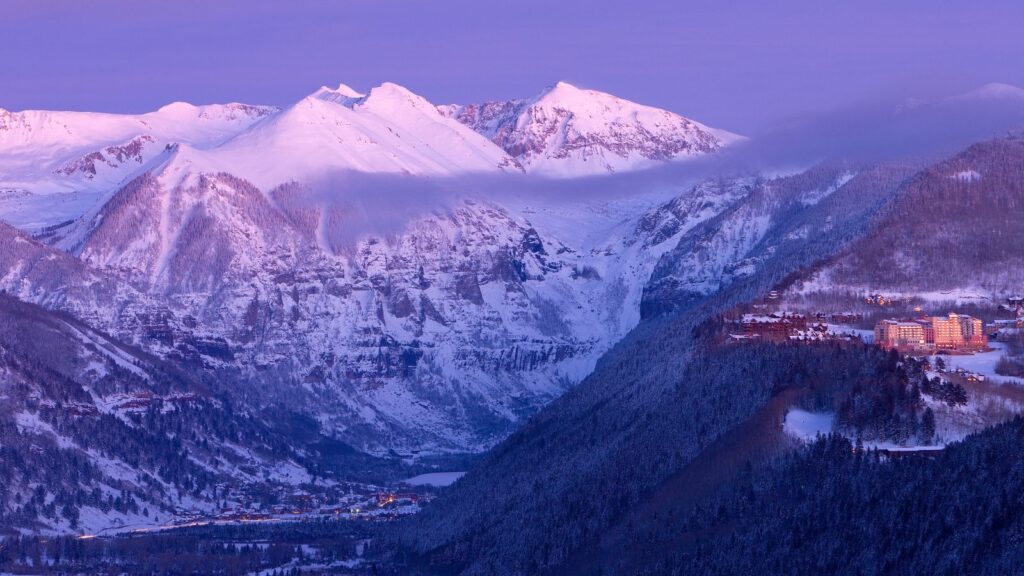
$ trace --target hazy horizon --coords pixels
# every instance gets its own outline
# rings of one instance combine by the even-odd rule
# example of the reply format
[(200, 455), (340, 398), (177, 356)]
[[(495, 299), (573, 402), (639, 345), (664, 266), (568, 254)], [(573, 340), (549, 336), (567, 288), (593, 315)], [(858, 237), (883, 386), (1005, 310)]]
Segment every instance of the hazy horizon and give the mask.
[(988, 3), (983, 10), (959, 0), (938, 8), (919, 0), (900, 3), (868, 2), (776, 7), (747, 2), (724, 6), (711, 2), (678, 3), (642, 0), (625, 10), (611, 2), (519, 3), (514, 9), (454, 0), (425, 4), (402, 2), (316, 2), (279, 4), (267, 1), (202, 3), (191, 0), (158, 6), (113, 1), (87, 5), (68, 1), (45, 4), (18, 0), (8, 4), (0, 29), (0, 74), (6, 79), (0, 106), (7, 109), (59, 109), (141, 113), (178, 100), (199, 104), (234, 101), (285, 106), (321, 86), (344, 83), (362, 91), (386, 81), (397, 82), (441, 105), (530, 96), (560, 79), (674, 111), (710, 125), (748, 134), (792, 116), (882, 99), (941, 98), (993, 82), (1024, 85), (1024, 73), (1007, 54), (1024, 53), (1024, 39), (1015, 26), (1024, 19), (1024, 6), (1009, 2)]

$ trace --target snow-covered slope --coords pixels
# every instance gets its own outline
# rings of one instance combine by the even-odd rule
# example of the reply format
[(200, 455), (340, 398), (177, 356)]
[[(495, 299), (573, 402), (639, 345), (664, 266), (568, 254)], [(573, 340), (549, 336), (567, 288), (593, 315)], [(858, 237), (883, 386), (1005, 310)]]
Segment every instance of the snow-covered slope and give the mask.
[(741, 139), (735, 134), (711, 128), (668, 111), (641, 105), (598, 91), (581, 89), (564, 82), (559, 82), (532, 99), (491, 102), (480, 104), (442, 106), (442, 111), (486, 136), (522, 163), (528, 171), (551, 176), (575, 176), (623, 171), (652, 166), (656, 163), (712, 153)]
[(1024, 102), (1024, 89), (1010, 84), (996, 82), (992, 82), (979, 87), (954, 98), (964, 100), (1006, 100)]
[(141, 173), (165, 164), (167, 150), (179, 151), (168, 160), (189, 164), (176, 170), (185, 173), (230, 173), (266, 190), (293, 181), (336, 189), (333, 177), (349, 172), (429, 176), (531, 172), (554, 176), (580, 176), (636, 169), (667, 161), (715, 152), (741, 138), (666, 111), (633, 103), (607, 94), (559, 83), (532, 99), (462, 106), (438, 106), (396, 84), (385, 83), (363, 94), (343, 84), (335, 88), (323, 87), (285, 109), (239, 104), (195, 106), (177, 101), (151, 113), (135, 115), (46, 111), (0, 112), (0, 220), (37, 232), (94, 211), (117, 189)]
[(463, 125), (441, 114), (436, 107), (423, 98), (396, 84), (384, 83), (363, 96), (343, 85), (336, 90), (323, 88), (273, 117), (251, 128), (209, 154), (210, 162), (223, 170), (246, 178), (261, 188), (268, 189), (292, 180), (308, 181), (333, 172), (403, 173), (417, 175), (449, 175), (475, 172), (520, 171), (518, 164), (500, 149)]
[(708, 187), (738, 199), (682, 236), (671, 250), (661, 257), (644, 289), (642, 313), (647, 317), (684, 309), (732, 285), (742, 283), (754, 293), (767, 290), (783, 279), (776, 276), (777, 271), (807, 266), (834, 253), (865, 233), (880, 208), (895, 197), (905, 178), (912, 173), (907, 165), (886, 166), (857, 170), (845, 165), (820, 165), (801, 173), (769, 179), (760, 177), (704, 183)]
[(170, 143), (181, 143), (200, 148), (210, 148), (221, 144), (260, 119), (275, 113), (277, 108), (242, 104), (198, 106), (178, 102), (170, 104), (152, 113), (129, 115), (76, 112), (33, 111), (13, 112), (0, 109), (0, 219), (27, 228), (36, 228), (76, 217), (140, 171)]
[(388, 236), (366, 237), (351, 245), (336, 239), (348, 227), (350, 215), (331, 202), (310, 202), (311, 189), (295, 182), (265, 192), (233, 174), (207, 171), (203, 151), (179, 144), (153, 158), (150, 171), (132, 180), (99, 208), (63, 229), (58, 251), (10, 230), (9, 266), (0, 286), (26, 299), (67, 310), (160, 356), (186, 358), (238, 382), (239, 389), (270, 388), (286, 397), (300, 397), (287, 390), (300, 390), (319, 399), (304, 407), (339, 437), (367, 450), (475, 451), (501, 438), (524, 417), (589, 373), (600, 355), (638, 322), (642, 290), (657, 260), (683, 233), (722, 210), (734, 198), (689, 192), (671, 208), (662, 207), (638, 223), (643, 204), (495, 204), (493, 200), (464, 201), (423, 214)]
[[(982, 299), (997, 301), (1020, 293), (1024, 277), (1024, 257), (1019, 240), (1024, 234), (1024, 184), (1021, 177), (1024, 164), (1024, 139), (1011, 137), (976, 144), (946, 160), (929, 166), (907, 182), (898, 200), (885, 211), (879, 211), (873, 229), (819, 268), (800, 288), (804, 292), (837, 292), (899, 294), (954, 301), (958, 294), (973, 294)], [(935, 226), (940, 221), (956, 222), (955, 226)]]

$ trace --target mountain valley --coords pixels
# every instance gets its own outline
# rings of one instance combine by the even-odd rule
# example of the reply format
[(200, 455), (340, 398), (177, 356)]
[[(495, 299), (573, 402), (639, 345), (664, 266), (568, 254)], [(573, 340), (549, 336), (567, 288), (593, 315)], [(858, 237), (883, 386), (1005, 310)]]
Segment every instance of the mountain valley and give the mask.
[[(893, 316), (953, 311), (1006, 323), (1009, 310), (997, 306), (1018, 290), (1022, 141), (1012, 136), (979, 142), (947, 158), (896, 155), (882, 162), (828, 156), (787, 170), (756, 169), (739, 162), (748, 140), (673, 114), (559, 82), (533, 99), (439, 107), (393, 83), (361, 93), (346, 86), (321, 89), (289, 107), (174, 104), (140, 116), (21, 111), (0, 116), (0, 376), (0, 447), (5, 466), (0, 517), (13, 532), (96, 536), (235, 525), (367, 519), (381, 565), (409, 571), (426, 565), (465, 574), (576, 573), (629, 547), (620, 566), (645, 567), (637, 530), (675, 529), (652, 512), (667, 497), (696, 522), (709, 522), (689, 505), (727, 493), (743, 465), (762, 473), (814, 437), (789, 433), (794, 412), (827, 421), (826, 433), (912, 451), (953, 443), (1024, 410), (1020, 396), (952, 370), (946, 376), (871, 345), (872, 323)], [(743, 317), (847, 317), (816, 340), (749, 341)], [(402, 479), (469, 469), (450, 489), (421, 488)], [(997, 339), (985, 362), (1005, 349), (1012, 367), (1015, 343)], [(682, 485), (700, 487), (689, 501), (676, 494)]]

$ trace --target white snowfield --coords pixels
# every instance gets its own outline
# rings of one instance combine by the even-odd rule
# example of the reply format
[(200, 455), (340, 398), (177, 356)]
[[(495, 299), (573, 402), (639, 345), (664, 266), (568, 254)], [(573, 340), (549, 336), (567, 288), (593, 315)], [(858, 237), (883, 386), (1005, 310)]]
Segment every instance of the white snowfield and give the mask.
[(444, 487), (452, 484), (466, 474), (463, 472), (437, 472), (423, 474), (404, 480), (403, 483), (412, 486), (429, 486)]
[[(794, 438), (803, 442), (812, 442), (819, 437), (828, 435), (833, 431), (834, 413), (823, 413), (811, 412), (800, 409), (792, 408), (787, 413), (783, 425), (783, 429), (785, 433)], [(869, 441), (862, 444), (867, 449), (887, 450), (892, 452), (905, 451), (940, 450), (944, 448), (943, 444), (929, 445), (909, 445), (905, 446), (889, 442)]]
[(825, 436), (832, 432), (834, 417), (833, 413), (815, 413), (800, 409), (792, 408), (787, 413), (783, 425), (783, 430), (790, 436), (803, 441), (812, 441), (821, 436)]
[(962, 369), (968, 372), (985, 376), (991, 382), (1020, 385), (1024, 385), (1024, 379), (1016, 377), (998, 374), (995, 369), (998, 362), (1006, 353), (1006, 344), (999, 342), (991, 342), (989, 347), (993, 350), (966, 355), (946, 355), (940, 356), (946, 364), (948, 370)]

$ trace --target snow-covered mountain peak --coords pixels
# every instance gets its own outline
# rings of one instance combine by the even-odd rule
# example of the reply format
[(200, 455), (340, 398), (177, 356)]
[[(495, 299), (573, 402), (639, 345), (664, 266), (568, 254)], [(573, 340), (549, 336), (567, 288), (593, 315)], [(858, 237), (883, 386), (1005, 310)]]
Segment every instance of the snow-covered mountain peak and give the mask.
[(385, 117), (404, 109), (412, 108), (428, 111), (432, 114), (437, 114), (436, 107), (423, 97), (398, 84), (385, 82), (380, 85), (372, 88), (365, 95), (344, 84), (340, 84), (338, 88), (330, 88), (324, 85), (305, 100), (320, 100), (343, 105), (351, 109), (361, 109), (370, 111)]
[(534, 103), (544, 103), (550, 105), (575, 106), (586, 105), (588, 101), (605, 99), (618, 100), (617, 98), (609, 94), (593, 90), (583, 89), (564, 81), (559, 81), (553, 85), (546, 87), (539, 95), (532, 99)]
[(209, 151), (206, 157), (217, 172), (227, 172), (251, 181), (265, 191), (289, 181), (308, 182), (339, 173), (352, 172), (424, 175), (447, 175), (471, 172), (495, 172), (518, 167), (515, 161), (489, 141), (462, 124), (444, 116), (427, 100), (396, 84), (384, 83), (363, 96), (344, 86), (336, 90), (321, 90), (242, 132), (225, 144)]
[(370, 97), (383, 98), (389, 98), (393, 97), (404, 98), (422, 98), (403, 86), (392, 82), (383, 82), (378, 86), (371, 89), (369, 95)]
[(145, 171), (155, 176), (158, 182), (166, 189), (173, 189), (182, 185), (188, 180), (202, 173), (215, 171), (216, 167), (206, 159), (203, 152), (188, 145), (176, 142), (168, 144), (158, 155), (145, 166)]
[(547, 98), (553, 99), (578, 96), (584, 90), (566, 81), (559, 81), (551, 85), (545, 87), (533, 100), (539, 100)]
[(338, 87), (335, 89), (333, 91), (344, 96), (352, 98), (359, 98), (365, 95), (359, 92), (347, 85), (343, 83), (339, 83)]
[(191, 103), (180, 101), (176, 101), (167, 104), (161, 107), (157, 110), (157, 114), (178, 115), (183, 115), (193, 113), (197, 107)]
[(411, 109), (432, 116), (442, 116), (436, 107), (423, 97), (414, 93), (401, 85), (389, 82), (385, 82), (378, 86), (371, 89), (368, 95), (355, 103), (354, 107), (367, 110), (379, 115), (387, 117), (397, 114), (401, 114)]
[(159, 132), (165, 131), (175, 123), (188, 123), (185, 125), (214, 126), (228, 130), (237, 127), (245, 127), (254, 121), (278, 112), (279, 108), (271, 106), (253, 105), (234, 102), (225, 104), (196, 105), (186, 102), (177, 101), (163, 106), (154, 112), (137, 116), (144, 127), (152, 127)]
[(337, 88), (333, 88), (326, 86), (322, 86), (315, 92), (308, 97), (331, 102), (341, 103), (345, 103), (351, 100), (363, 98), (365, 94), (359, 92), (344, 83), (340, 83)]
[(531, 99), (503, 101), (474, 105), (440, 107), (440, 112), (456, 119), (489, 138), (518, 160), (528, 171), (559, 177), (607, 173), (648, 167), (655, 163), (713, 153), (741, 138), (733, 134), (712, 128), (665, 110), (642, 105), (599, 91), (580, 88), (566, 82), (558, 82)]
[(979, 87), (964, 94), (961, 98), (972, 99), (1013, 99), (1024, 100), (1024, 89), (1010, 84), (996, 82), (992, 82)]

